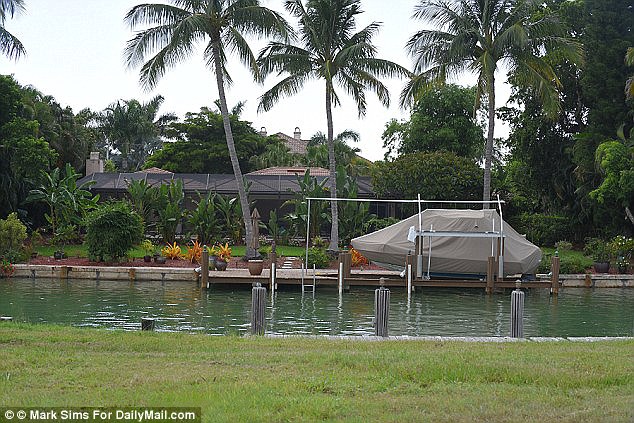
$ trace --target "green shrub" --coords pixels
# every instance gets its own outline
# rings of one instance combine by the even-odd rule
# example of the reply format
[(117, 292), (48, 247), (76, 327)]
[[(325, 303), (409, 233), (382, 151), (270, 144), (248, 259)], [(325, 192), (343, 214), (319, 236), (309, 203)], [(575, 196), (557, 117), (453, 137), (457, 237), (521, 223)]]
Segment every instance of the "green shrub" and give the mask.
[(366, 221), (364, 225), (364, 232), (368, 233), (377, 231), (384, 228), (392, 225), (398, 223), (400, 219), (393, 217), (379, 218), (375, 216)]
[(555, 247), (560, 251), (571, 251), (573, 247), (572, 243), (568, 241), (563, 240), (555, 243)]
[(523, 213), (510, 223), (518, 232), (526, 234), (526, 238), (533, 243), (540, 246), (553, 246), (558, 240), (573, 239), (574, 234), (568, 217), (555, 215), (548, 215), (536, 213), (535, 214)]
[(314, 264), (316, 268), (327, 268), (330, 262), (330, 258), (327, 253), (324, 249), (315, 247), (308, 248), (307, 267), (312, 268)]
[(125, 256), (132, 247), (141, 240), (143, 229), (141, 217), (130, 209), (129, 205), (125, 202), (113, 202), (99, 205), (97, 209), (89, 213), (85, 220), (87, 229), (86, 240), (89, 258), (93, 260), (115, 260)]
[[(568, 251), (564, 250), (563, 254), (560, 250), (560, 274), (581, 274), (585, 273), (586, 269), (592, 266), (592, 260), (579, 252), (573, 251)], [(551, 270), (551, 266), (553, 253), (550, 251), (543, 251), (542, 261), (536, 273), (549, 273)]]
[(610, 262), (610, 252), (607, 243), (603, 240), (599, 238), (590, 238), (586, 240), (584, 248), (584, 254), (591, 257), (596, 262)]
[(23, 243), (27, 237), (26, 228), (24, 224), (19, 220), (16, 213), (12, 213), (4, 220), (0, 219), (0, 256), (5, 257), (8, 261), (13, 262), (20, 261), (22, 254), (22, 249)]

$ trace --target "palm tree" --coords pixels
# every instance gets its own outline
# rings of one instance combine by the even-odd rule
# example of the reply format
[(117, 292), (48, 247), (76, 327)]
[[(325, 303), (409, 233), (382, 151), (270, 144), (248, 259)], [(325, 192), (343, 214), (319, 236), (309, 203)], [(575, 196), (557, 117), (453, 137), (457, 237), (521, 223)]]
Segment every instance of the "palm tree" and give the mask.
[[(250, 68), (256, 78), (259, 78), (255, 57), (242, 34), (268, 37), (275, 36), (287, 38), (290, 31), (289, 26), (279, 14), (260, 5), (258, 0), (171, 0), (171, 4), (144, 4), (133, 7), (124, 18), (133, 28), (139, 25), (150, 25), (150, 28), (141, 31), (127, 43), (125, 54), (129, 66), (135, 66), (144, 63), (141, 69), (141, 83), (148, 88), (154, 88), (167, 69), (192, 55), (199, 40), (205, 42), (204, 58), (207, 64), (215, 73), (225, 134), (230, 157), (238, 189), (247, 240), (252, 238), (252, 228), (246, 191), (244, 187), (242, 174), (237, 157), (230, 122), (224, 86), (232, 81), (226, 69), (227, 50), (237, 53), (242, 62)], [(247, 249), (247, 257), (254, 257), (257, 252), (248, 244)], [(159, 51), (146, 61), (148, 55), (152, 54), (157, 50)]]
[(476, 73), (478, 78), (475, 111), (479, 108), (481, 98), (487, 99), (488, 133), (485, 149), (485, 163), (483, 201), (490, 201), (491, 164), (493, 155), (495, 112), (495, 81), (496, 71), (500, 65), (506, 65), (516, 84), (531, 89), (542, 102), (546, 113), (554, 116), (559, 109), (558, 90), (561, 85), (545, 52), (556, 50), (560, 59), (581, 62), (581, 45), (564, 37), (565, 29), (555, 16), (546, 11), (539, 0), (421, 0), (415, 8), (414, 17), (439, 28), (420, 30), (411, 37), (406, 46), (415, 63), (414, 71), (417, 75), (408, 82), (401, 96), (401, 106), (411, 104), (421, 92), (465, 71)]
[(21, 56), (26, 54), (26, 51), (20, 40), (5, 29), (4, 26), (7, 16), (11, 18), (25, 10), (24, 4), (24, 0), (0, 0), (0, 53), (1, 53), (10, 59), (17, 59)]
[[(372, 43), (372, 38), (379, 28), (379, 23), (374, 22), (356, 33), (356, 16), (362, 12), (359, 0), (308, 0), (305, 7), (302, 0), (287, 0), (285, 4), (286, 9), (299, 20), (299, 31), (301, 46), (286, 43), (272, 42), (262, 51), (258, 60), (261, 66), (263, 76), (272, 72), (289, 74), (260, 97), (259, 110), (269, 111), (281, 97), (297, 94), (305, 82), (311, 79), (322, 80), (325, 84), (325, 100), (327, 124), (327, 138), (330, 176), (329, 181), (331, 198), (336, 198), (336, 163), (334, 147), (332, 107), (340, 104), (340, 100), (335, 88), (335, 82), (356, 100), (359, 116), (363, 116), (366, 111), (365, 89), (375, 92), (383, 105), (389, 106), (389, 94), (387, 88), (379, 81), (377, 77), (390, 77), (408, 74), (406, 70), (393, 62), (375, 58), (376, 48)], [(332, 225), (329, 250), (338, 250), (338, 214), (336, 201), (331, 201)]]
[(141, 103), (135, 99), (119, 101), (108, 106), (98, 118), (98, 126), (111, 148), (117, 148), (121, 154), (121, 166), (123, 171), (128, 171), (130, 167), (138, 170), (152, 152), (159, 148), (161, 144), (161, 136), (165, 135), (165, 130), (169, 123), (178, 120), (176, 116), (170, 113), (157, 117), (158, 111), (164, 100), (162, 96), (158, 95), (146, 103)]

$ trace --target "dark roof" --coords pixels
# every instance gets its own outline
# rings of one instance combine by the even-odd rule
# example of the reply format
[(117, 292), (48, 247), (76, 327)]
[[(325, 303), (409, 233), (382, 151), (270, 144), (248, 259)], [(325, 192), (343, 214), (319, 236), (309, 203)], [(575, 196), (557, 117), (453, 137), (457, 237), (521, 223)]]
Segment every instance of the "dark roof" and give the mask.
[(306, 170), (310, 170), (310, 176), (329, 176), (329, 170), (321, 167), (310, 167), (290, 166), (288, 167), (271, 167), (254, 171), (247, 174), (248, 175), (298, 175), (302, 176), (305, 174)]
[[(178, 179), (183, 179), (184, 189), (187, 193), (212, 191), (222, 194), (237, 195), (237, 186), (233, 174), (168, 174), (136, 173), (95, 173), (78, 180), (79, 185), (91, 181), (96, 181), (89, 189), (95, 193), (104, 192), (109, 192), (113, 193), (126, 191), (129, 182), (135, 180), (145, 180), (150, 186), (157, 186)], [(299, 191), (298, 176), (294, 175), (258, 175), (248, 174), (244, 177), (250, 182), (250, 194), (263, 197), (293, 193)], [(359, 198), (375, 198), (370, 178), (366, 177), (357, 177)], [(321, 182), (326, 176), (316, 176), (317, 180)]]

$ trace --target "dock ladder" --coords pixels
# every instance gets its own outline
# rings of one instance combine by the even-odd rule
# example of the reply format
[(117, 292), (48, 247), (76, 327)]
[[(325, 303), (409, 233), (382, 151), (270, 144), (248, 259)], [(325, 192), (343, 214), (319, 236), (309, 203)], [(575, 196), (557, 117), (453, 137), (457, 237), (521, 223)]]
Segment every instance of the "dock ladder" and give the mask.
[(307, 271), (305, 273), (305, 265), (306, 264), (302, 263), (302, 280), (301, 278), (302, 286), (302, 293), (305, 292), (306, 288), (312, 288), (312, 292), (314, 295), (315, 291), (316, 281), (316, 271), (315, 264), (313, 264), (312, 284), (308, 283), (307, 281), (308, 279), (304, 276), (308, 276)]

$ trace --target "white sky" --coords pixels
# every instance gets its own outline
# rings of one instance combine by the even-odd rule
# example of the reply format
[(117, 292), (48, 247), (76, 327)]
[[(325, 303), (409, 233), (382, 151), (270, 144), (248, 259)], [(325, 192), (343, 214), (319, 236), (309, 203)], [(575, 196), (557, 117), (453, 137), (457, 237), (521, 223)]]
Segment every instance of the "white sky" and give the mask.
[[(214, 76), (205, 66), (201, 55), (196, 55), (169, 71), (152, 92), (145, 92), (138, 83), (138, 69), (125, 69), (123, 51), (126, 41), (134, 35), (122, 20), (127, 11), (143, 0), (26, 0), (26, 13), (6, 22), (4, 27), (23, 42), (28, 54), (15, 63), (0, 56), (0, 74), (13, 74), (19, 83), (34, 86), (45, 94), (54, 96), (62, 106), (71, 106), (75, 112), (87, 107), (99, 111), (119, 99), (136, 99), (145, 101), (160, 93), (166, 99), (159, 113), (173, 112), (182, 117), (187, 112), (196, 112), (203, 106), (212, 107), (217, 95)], [(280, 132), (292, 135), (295, 127), (300, 127), (304, 140), (318, 131), (326, 132), (324, 86), (319, 82), (309, 82), (299, 95), (281, 100), (270, 112), (257, 114), (258, 97), (273, 85), (274, 79), (270, 78), (262, 85), (256, 84), (244, 66), (237, 59), (229, 62), (229, 71), (235, 83), (226, 91), (230, 108), (239, 101), (246, 101), (246, 106), (241, 118), (252, 122), (254, 128), (266, 127), (269, 134)], [(366, 116), (359, 120), (355, 103), (341, 91), (342, 106), (333, 110), (335, 134), (347, 129), (358, 131), (362, 139), (356, 146), (361, 149), (361, 155), (372, 160), (382, 159), (384, 154), (381, 137), (385, 124), (392, 118), (400, 119), (408, 115), (398, 108), (398, 99), (405, 81), (399, 80), (384, 81), (390, 90), (392, 103), (389, 109), (384, 108), (373, 94), (367, 93), (368, 103)], [(411, 69), (411, 61), (403, 50), (407, 39), (423, 24), (410, 19), (416, 0), (364, 0), (363, 5), (364, 13), (359, 16), (358, 29), (374, 21), (382, 22), (382, 29), (373, 39), (379, 50), (377, 57), (394, 61)], [(499, 86), (497, 96), (497, 107), (503, 105), (508, 97), (508, 87)], [(283, 0), (262, 0), (262, 4), (283, 13)], [(463, 85), (474, 84), (474, 77), (466, 76), (455, 82)], [(508, 130), (498, 123), (496, 127), (496, 136), (505, 136)], [(256, 54), (266, 42), (254, 41), (251, 45)]]

